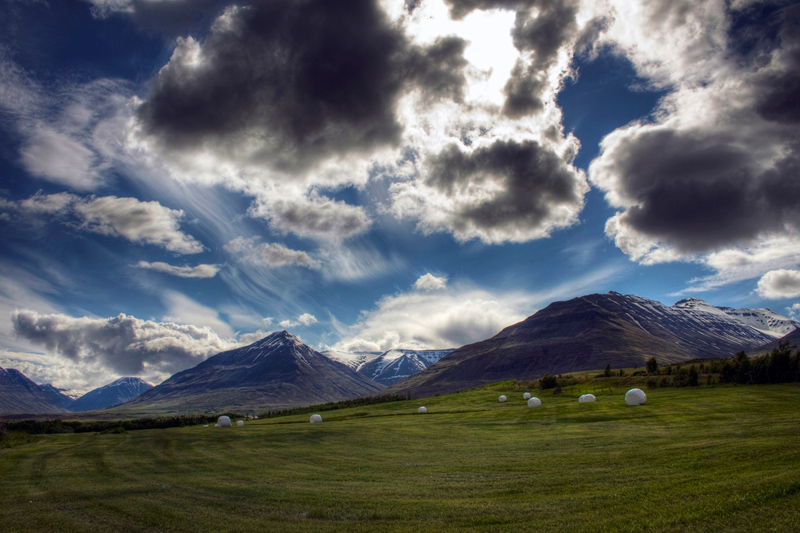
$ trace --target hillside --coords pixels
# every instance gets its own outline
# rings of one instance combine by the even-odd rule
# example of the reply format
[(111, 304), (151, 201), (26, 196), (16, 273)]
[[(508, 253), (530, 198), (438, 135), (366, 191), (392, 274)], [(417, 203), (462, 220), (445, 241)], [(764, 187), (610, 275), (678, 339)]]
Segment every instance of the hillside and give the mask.
[(194, 367), (180, 372), (138, 397), (117, 408), (126, 412), (178, 411), (185, 412), (219, 412), (227, 410), (265, 410), (343, 400), (380, 392), (384, 387), (340, 363), (333, 361), (304, 344), (296, 337), (285, 331), (274, 333), (251, 345), (215, 355)]
[(7, 369), (0, 368), (0, 414), (46, 414), (64, 413), (68, 410), (54, 402), (49, 391), (47, 392), (16, 369)]
[(636, 296), (613, 293), (593, 294), (562, 302), (555, 302), (519, 323), (506, 328), (492, 338), (459, 348), (425, 370), (391, 387), (387, 392), (423, 397), (463, 390), (489, 383), (510, 379), (536, 380), (546, 373), (554, 374), (603, 368), (608, 364), (615, 368), (644, 366), (647, 359), (654, 356), (662, 363), (673, 363), (697, 358), (729, 356), (739, 350), (752, 348), (773, 340), (776, 335), (765, 333), (725, 313), (703, 312), (697, 301), (671, 307)]

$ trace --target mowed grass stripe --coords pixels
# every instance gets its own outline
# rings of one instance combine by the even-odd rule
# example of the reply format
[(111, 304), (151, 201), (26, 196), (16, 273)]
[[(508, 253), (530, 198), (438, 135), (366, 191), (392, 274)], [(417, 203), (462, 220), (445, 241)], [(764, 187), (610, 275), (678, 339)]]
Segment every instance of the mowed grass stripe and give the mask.
[[(19, 447), (0, 450), (2, 509), (0, 519), (4, 531), (501, 531), (512, 530), (629, 531), (793, 531), (800, 522), (800, 385), (784, 385), (651, 390), (646, 406), (625, 407), (623, 390), (599, 391), (596, 404), (577, 404), (577, 395), (540, 394), (544, 405), (527, 409), (521, 393), (481, 389), (447, 396), (325, 412), (323, 424), (308, 424), (308, 414), (255, 421), (229, 429), (193, 427), (111, 434), (46, 435)], [(428, 406), (428, 415), (415, 413), (421, 404)], [(496, 401), (501, 392), (510, 398), (505, 404)]]

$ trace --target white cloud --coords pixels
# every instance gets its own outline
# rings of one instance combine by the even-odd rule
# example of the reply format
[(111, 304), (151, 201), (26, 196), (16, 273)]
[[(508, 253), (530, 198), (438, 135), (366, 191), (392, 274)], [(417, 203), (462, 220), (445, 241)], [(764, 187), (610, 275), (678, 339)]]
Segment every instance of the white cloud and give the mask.
[(298, 317), (298, 322), (306, 326), (313, 325), (311, 324), (317, 323), (317, 318), (312, 315), (308, 313), (304, 313), (299, 316)]
[(211, 278), (217, 275), (220, 268), (216, 265), (206, 264), (200, 264), (194, 267), (184, 266), (178, 266), (172, 265), (162, 262), (154, 262), (140, 261), (136, 266), (140, 268), (155, 270), (179, 277), (188, 278)]
[(796, 303), (791, 306), (786, 308), (789, 317), (795, 320), (800, 320), (800, 303)]
[(290, 232), (299, 236), (328, 241), (340, 241), (366, 231), (372, 222), (363, 208), (338, 201), (316, 194), (311, 194), (308, 198), (300, 196), (278, 199), (269, 194), (260, 194), (249, 211), (250, 216), (264, 218), (270, 221), (272, 227), (283, 232)]
[(230, 326), (220, 318), (218, 312), (199, 303), (178, 292), (169, 290), (164, 292), (164, 302), (167, 307), (167, 311), (163, 320), (167, 322), (172, 322), (206, 328), (212, 330), (218, 335), (222, 337), (229, 338), (233, 337), (234, 333)]
[(254, 238), (237, 237), (225, 244), (225, 250), (232, 254), (237, 256), (244, 262), (257, 266), (278, 267), (295, 265), (314, 269), (319, 267), (319, 262), (313, 259), (304, 251), (290, 249), (279, 243), (256, 243)]
[(800, 296), (800, 271), (794, 270), (779, 269), (768, 272), (760, 279), (758, 283), (757, 292), (763, 297), (770, 299), (774, 299), (795, 298)]
[(120, 198), (108, 196), (93, 199), (75, 206), (75, 210), (83, 220), (82, 228), (92, 232), (115, 237), (123, 237), (131, 241), (159, 245), (170, 251), (183, 254), (191, 254), (201, 252), (204, 247), (192, 237), (183, 233), (178, 229), (179, 221), (184, 215), (183, 210), (173, 210), (154, 201), (143, 202), (133, 198)]
[(279, 326), (284, 329), (288, 329), (302, 325), (305, 326), (309, 326), (318, 322), (316, 318), (312, 315), (308, 313), (304, 313), (299, 315), (296, 320), (286, 319), (278, 323)]
[(14, 209), (23, 214), (40, 215), (46, 214), (60, 219), (65, 222), (73, 222), (78, 229), (112, 237), (121, 237), (135, 243), (150, 244), (159, 246), (176, 253), (187, 254), (200, 253), (203, 249), (202, 245), (193, 237), (180, 231), (179, 224), (184, 215), (184, 211), (170, 209), (155, 201), (143, 202), (133, 198), (120, 198), (115, 196), (95, 197), (82, 197), (68, 193), (61, 193), (49, 195), (38, 193), (33, 196), (15, 203), (7, 202), (4, 207)]
[[(143, 320), (123, 314), (108, 318), (75, 318), (61, 314), (42, 314), (28, 310), (19, 310), (12, 313), (11, 318), (16, 334), (34, 344), (45, 348), (50, 359), (41, 360), (57, 366), (68, 366), (70, 362), (94, 368), (100, 373), (107, 372), (128, 376), (145, 375), (166, 377), (171, 374), (198, 364), (210, 355), (237, 347), (236, 342), (222, 338), (207, 327)], [(74, 383), (56, 382), (57, 386), (75, 388)]]
[(454, 348), (491, 337), (504, 328), (524, 318), (530, 302), (524, 293), (509, 293), (493, 294), (481, 289), (467, 286), (451, 286), (445, 290), (431, 291), (414, 291), (387, 296), (378, 301), (374, 309), (363, 312), (357, 323), (350, 327), (347, 336), (335, 345), (334, 349), (346, 351), (382, 351), (396, 348), (419, 349)]
[(416, 280), (413, 287), (417, 290), (426, 291), (433, 291), (442, 290), (447, 287), (447, 277), (445, 276), (437, 277), (429, 273), (426, 273)]

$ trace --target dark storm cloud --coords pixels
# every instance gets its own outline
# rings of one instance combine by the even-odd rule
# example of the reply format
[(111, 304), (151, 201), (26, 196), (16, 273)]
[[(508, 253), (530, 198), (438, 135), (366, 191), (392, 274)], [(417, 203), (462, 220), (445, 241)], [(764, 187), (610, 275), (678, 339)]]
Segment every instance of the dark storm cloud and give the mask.
[(205, 146), (217, 152), (235, 151), (241, 142), (256, 147), (248, 153), (249, 164), (265, 164), (288, 173), (308, 168), (325, 157), (353, 152), (367, 153), (378, 147), (398, 145), (402, 131), (394, 110), (397, 99), (408, 86), (420, 88), (432, 97), (459, 97), (463, 89), (463, 40), (452, 38), (442, 39), (426, 50), (410, 46), (398, 28), (393, 27), (373, 0), (257, 1), (253, 6), (227, 9), (226, 14), (215, 22), (203, 44), (199, 63), (190, 41), (184, 41), (168, 65), (153, 79), (147, 99), (136, 112), (146, 134), (155, 136), (166, 149), (179, 150)]
[(475, 10), (489, 10), (493, 9), (516, 10), (523, 10), (531, 8), (540, 4), (545, 4), (548, 2), (541, 0), (444, 0), (449, 7), (451, 17), (456, 20), (460, 20), (470, 13)]
[(563, 0), (556, 2), (547, 2), (539, 6), (537, 17), (532, 17), (528, 11), (517, 11), (514, 30), (512, 31), (513, 41), (516, 48), (520, 50), (531, 51), (535, 52), (535, 65), (541, 68), (548, 66), (555, 58), (560, 48), (574, 37), (577, 29), (576, 16), (578, 7), (572, 2)]
[(513, 68), (509, 79), (504, 88), (506, 99), (503, 106), (503, 115), (513, 119), (529, 115), (543, 109), (544, 104), (541, 98), (548, 85), (545, 76), (546, 72), (527, 66), (519, 60)]
[(787, 157), (765, 172), (760, 170), (745, 146), (708, 134), (689, 133), (662, 129), (646, 131), (625, 140), (615, 150), (613, 174), (620, 177), (615, 191), (628, 201), (637, 203), (622, 215), (621, 223), (654, 239), (671, 243), (684, 252), (696, 252), (717, 249), (753, 239), (760, 234), (791, 229), (800, 230), (800, 185), (797, 178), (800, 167), (797, 155)]
[(477, 149), (471, 153), (462, 152), (456, 145), (450, 145), (431, 161), (427, 184), (448, 196), (454, 196), (461, 190), (476, 184), (480, 186), (495, 183), (488, 189), (497, 191), (490, 198), (478, 201), (463, 209), (455, 215), (456, 219), (452, 223), (456, 230), (468, 227), (509, 230), (514, 229), (527, 230), (545, 227), (556, 217), (554, 213), (565, 206), (573, 209), (583, 203), (583, 182), (572, 168), (553, 152), (532, 141), (497, 141), (491, 145)]
[(793, 6), (783, 10), (780, 14), (782, 25), (779, 33), (780, 53), (778, 63), (779, 69), (770, 69), (758, 80), (758, 85), (763, 91), (759, 96), (756, 108), (760, 115), (767, 120), (783, 124), (800, 124), (800, 6)]

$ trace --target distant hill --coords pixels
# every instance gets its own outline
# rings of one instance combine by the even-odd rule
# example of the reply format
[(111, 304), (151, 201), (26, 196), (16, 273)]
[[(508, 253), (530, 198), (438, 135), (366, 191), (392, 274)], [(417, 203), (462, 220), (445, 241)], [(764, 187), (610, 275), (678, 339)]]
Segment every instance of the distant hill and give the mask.
[(92, 390), (74, 401), (66, 407), (71, 411), (76, 412), (82, 412), (106, 408), (126, 402), (153, 388), (154, 386), (136, 377), (122, 377), (111, 383), (102, 387)]
[(0, 368), (0, 414), (48, 414), (64, 413), (68, 410), (58, 405), (51, 397), (51, 395), (16, 369), (7, 369)]
[(683, 300), (672, 307), (642, 297), (613, 293), (593, 294), (561, 302), (555, 302), (519, 323), (506, 328), (492, 338), (459, 348), (428, 368), (389, 388), (386, 393), (410, 393), (417, 397), (453, 392), (507, 379), (537, 379), (546, 373), (556, 374), (584, 370), (602, 369), (608, 364), (615, 368), (644, 366), (647, 359), (654, 356), (662, 363), (673, 363), (696, 358), (731, 356), (737, 351), (750, 349), (774, 340), (780, 334), (774, 331), (764, 332), (770, 325), (758, 320), (759, 329), (746, 321), (696, 299)]
[(226, 410), (263, 410), (344, 400), (378, 393), (385, 387), (365, 377), (343, 364), (332, 360), (307, 346), (287, 331), (274, 333), (251, 345), (214, 355), (196, 366), (178, 373), (162, 383), (122, 406), (127, 411), (170, 410), (175, 411), (218, 412)]
[(321, 353), (326, 356), (343, 363), (353, 368), (359, 373), (364, 375), (377, 382), (387, 386), (397, 383), (417, 373), (440, 360), (444, 356), (453, 351), (453, 349), (435, 350), (421, 350), (396, 349), (383, 352), (360, 352), (352, 353), (329, 350)]
[(64, 394), (65, 390), (55, 387), (51, 384), (37, 386), (58, 406), (68, 410), (72, 410), (70, 408), (75, 401), (74, 398)]
[(788, 342), (791, 349), (796, 349), (800, 348), (800, 329), (796, 329), (790, 333), (780, 338), (752, 350), (748, 352), (748, 355), (755, 356), (770, 353), (774, 348), (778, 347), (781, 342)]

